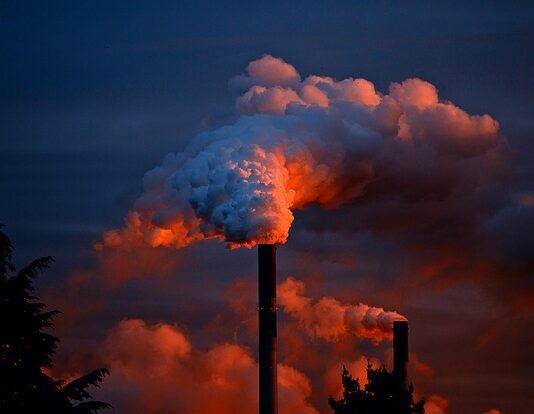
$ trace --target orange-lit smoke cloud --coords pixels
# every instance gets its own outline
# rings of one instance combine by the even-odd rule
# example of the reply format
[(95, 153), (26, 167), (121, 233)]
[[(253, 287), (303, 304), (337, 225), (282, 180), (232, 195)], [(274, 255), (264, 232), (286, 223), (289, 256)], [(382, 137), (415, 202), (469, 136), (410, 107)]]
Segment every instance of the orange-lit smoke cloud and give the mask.
[(382, 365), (380, 361), (375, 359), (369, 360), (363, 356), (355, 360), (342, 364), (333, 365), (327, 369), (324, 378), (324, 384), (325, 388), (328, 392), (327, 395), (332, 395), (335, 399), (339, 399), (343, 397), (343, 386), (341, 379), (342, 365), (344, 365), (352, 376), (353, 378), (357, 378), (362, 388), (367, 382), (367, 366), (369, 362), (376, 367)]
[(305, 330), (308, 335), (315, 338), (321, 338), (328, 341), (334, 341), (350, 333), (357, 337), (369, 339), (376, 343), (392, 338), (392, 323), (396, 320), (406, 320), (406, 318), (396, 312), (390, 312), (378, 307), (372, 307), (362, 303), (356, 305), (344, 304), (331, 297), (324, 297), (315, 302), (311, 298), (304, 295), (305, 284), (290, 277), (278, 286), (278, 297), (282, 310), (295, 318), (301, 328)]
[(426, 399), (425, 410), (425, 414), (446, 414), (448, 406), (448, 401), (446, 398), (436, 395), (431, 395)]
[(339, 81), (325, 76), (309, 76), (303, 79), (294, 67), (280, 59), (266, 55), (248, 64), (247, 73), (231, 80), (231, 88), (244, 92), (237, 98), (236, 108), (242, 115), (234, 124), (198, 134), (182, 152), (167, 155), (159, 165), (144, 175), (144, 191), (126, 217), (124, 228), (107, 231), (98, 247), (119, 247), (137, 245), (162, 246), (182, 248), (198, 240), (216, 238), (226, 241), (230, 247), (252, 246), (258, 243), (285, 243), (293, 218), (292, 210), (316, 204), (329, 208), (338, 206), (359, 196), (367, 185), (390, 168), (403, 169), (401, 158), (396, 159), (396, 153), (413, 153), (410, 163), (419, 157), (452, 157), (466, 159), (484, 154), (499, 143), (499, 124), (488, 115), (476, 116), (468, 114), (448, 101), (441, 101), (435, 86), (418, 78), (391, 84), (388, 95), (378, 92), (370, 81), (358, 78), (350, 78)]
[[(230, 343), (218, 344), (206, 350), (195, 349), (183, 330), (177, 326), (161, 323), (150, 325), (139, 319), (122, 320), (108, 335), (98, 349), (104, 363), (110, 367), (112, 374), (101, 391), (100, 398), (106, 398), (115, 406), (118, 413), (142, 412), (147, 413), (159, 412), (196, 414), (205, 413), (229, 414), (255, 412), (257, 408), (257, 364), (245, 347)], [(288, 366), (280, 364), (278, 378), (281, 412), (289, 414), (319, 414), (307, 401), (312, 392), (310, 382), (304, 374)]]

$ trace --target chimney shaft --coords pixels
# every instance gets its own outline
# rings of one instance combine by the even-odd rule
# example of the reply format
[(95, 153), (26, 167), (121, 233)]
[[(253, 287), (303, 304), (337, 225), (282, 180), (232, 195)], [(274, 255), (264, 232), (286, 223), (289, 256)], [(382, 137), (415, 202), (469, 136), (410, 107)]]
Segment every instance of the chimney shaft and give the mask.
[(407, 367), (409, 358), (408, 343), (408, 321), (393, 321), (393, 354), (394, 362), (393, 373), (404, 387), (407, 387), (408, 378)]
[(258, 244), (258, 286), (259, 320), (259, 414), (278, 414), (277, 393), (277, 328), (276, 305), (276, 246), (273, 244)]

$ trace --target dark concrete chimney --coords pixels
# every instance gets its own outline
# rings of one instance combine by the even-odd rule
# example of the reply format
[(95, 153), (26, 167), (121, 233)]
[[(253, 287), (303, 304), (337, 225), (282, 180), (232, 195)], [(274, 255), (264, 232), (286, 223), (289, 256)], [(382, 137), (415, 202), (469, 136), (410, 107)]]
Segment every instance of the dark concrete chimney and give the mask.
[(408, 377), (407, 366), (409, 358), (408, 343), (408, 321), (393, 321), (393, 356), (394, 362), (393, 373), (404, 387), (408, 387)]
[(259, 414), (278, 414), (277, 393), (277, 331), (276, 302), (276, 246), (273, 244), (258, 244), (258, 281), (259, 325)]

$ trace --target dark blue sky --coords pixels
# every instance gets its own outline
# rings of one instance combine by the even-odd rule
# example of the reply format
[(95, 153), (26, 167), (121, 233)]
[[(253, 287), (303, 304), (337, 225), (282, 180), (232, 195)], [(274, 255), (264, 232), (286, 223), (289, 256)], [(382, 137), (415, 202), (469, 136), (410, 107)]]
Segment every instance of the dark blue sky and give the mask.
[[(134, 2), (93, 2), (83, 5), (70, 2), (47, 4), (24, 2), (3, 2), (0, 12), (2, 41), (1, 95), (2, 189), (13, 201), (2, 206), (2, 216), (13, 227), (27, 228), (33, 220), (64, 220), (71, 225), (109, 226), (139, 190), (139, 177), (165, 153), (180, 149), (204, 125), (217, 127), (233, 116), (233, 96), (227, 91), (227, 79), (243, 70), (249, 61), (267, 52), (290, 61), (302, 73), (327, 74), (334, 77), (361, 76), (374, 82), (379, 90), (386, 91), (390, 82), (418, 76), (437, 85), (441, 94), (471, 113), (489, 113), (501, 122), (503, 130), (518, 151), (521, 164), (526, 166), (525, 152), (531, 153), (528, 140), (534, 121), (532, 68), (534, 64), (532, 20), (533, 6), (498, 2), (451, 2), (437, 6), (418, 1), (393, 5), (389, 2), (308, 1), (304, 2), (235, 3), (229, 2), (158, 2), (157, 6)], [(57, 201), (62, 201), (65, 211), (58, 211)], [(39, 199), (39, 208), (30, 205)]]
[[(89, 265), (94, 261), (91, 245), (107, 229), (120, 226), (125, 214), (141, 191), (141, 176), (169, 152), (178, 151), (200, 130), (220, 126), (235, 119), (234, 95), (228, 91), (228, 79), (244, 71), (247, 63), (265, 53), (280, 57), (295, 66), (302, 75), (323, 74), (340, 79), (351, 76), (369, 79), (384, 93), (390, 83), (417, 76), (436, 85), (441, 95), (472, 114), (487, 113), (498, 120), (511, 148), (509, 195), (534, 193), (534, 6), (533, 2), (477, 1), (462, 2), (314, 1), (282, 2), (136, 2), (33, 2), (3, 1), (0, 5), (0, 180), (0, 219), (16, 246), (15, 260), (22, 262), (39, 255), (52, 254), (58, 261), (54, 275), (47, 283), (60, 285), (71, 267)], [(468, 400), (457, 399), (451, 413), (460, 413), (458, 407), (478, 407), (485, 390), (473, 389)], [(524, 382), (525, 372), (517, 373)]]

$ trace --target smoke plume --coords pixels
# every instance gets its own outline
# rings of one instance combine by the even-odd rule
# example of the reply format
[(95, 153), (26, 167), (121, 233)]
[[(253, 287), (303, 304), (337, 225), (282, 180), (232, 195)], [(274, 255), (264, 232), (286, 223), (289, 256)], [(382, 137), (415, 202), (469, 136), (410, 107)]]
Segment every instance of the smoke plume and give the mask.
[(430, 395), (427, 399), (425, 406), (425, 414), (446, 414), (447, 410), (449, 404), (447, 399), (441, 396), (437, 395)]
[[(141, 319), (130, 319), (122, 321), (109, 332), (104, 342), (97, 346), (101, 359), (114, 373), (106, 382), (106, 387), (99, 391), (100, 397), (112, 401), (118, 413), (144, 412), (151, 413), (208, 413), (231, 414), (242, 412), (254, 412), (257, 408), (257, 365), (246, 347), (234, 344), (224, 343), (215, 345), (206, 350), (195, 349), (183, 330), (177, 326), (163, 323), (148, 325)], [(305, 375), (291, 367), (279, 363), (279, 387), (281, 411), (290, 414), (319, 414), (308, 401), (312, 391), (310, 381)]]
[[(266, 55), (248, 65), (246, 74), (232, 78), (230, 87), (243, 93), (236, 99), (236, 109), (241, 115), (234, 124), (197, 135), (182, 152), (168, 154), (159, 165), (144, 175), (144, 191), (126, 217), (124, 228), (108, 231), (96, 248), (143, 245), (182, 248), (198, 240), (216, 238), (225, 241), (229, 247), (250, 246), (260, 243), (285, 243), (293, 218), (292, 210), (302, 209), (311, 204), (317, 204), (325, 208), (334, 208), (356, 198), (364, 192), (367, 185), (381, 176), (411, 168), (414, 160), (465, 159), (478, 157), (499, 144), (499, 124), (488, 115), (470, 115), (451, 103), (439, 99), (436, 87), (420, 79), (409, 79), (399, 83), (392, 83), (387, 94), (379, 93), (369, 80), (349, 78), (339, 81), (327, 76), (309, 76), (303, 79), (294, 67), (280, 59)], [(431, 167), (423, 173), (432, 174)]]
[(305, 283), (290, 277), (278, 286), (278, 298), (283, 311), (294, 317), (309, 336), (331, 341), (336, 340), (345, 335), (352, 334), (360, 338), (365, 338), (377, 343), (392, 337), (392, 325), (394, 320), (406, 320), (406, 318), (396, 312), (388, 312), (381, 308), (372, 307), (362, 303), (355, 305), (343, 304), (331, 297), (324, 297), (316, 302), (304, 295)]

